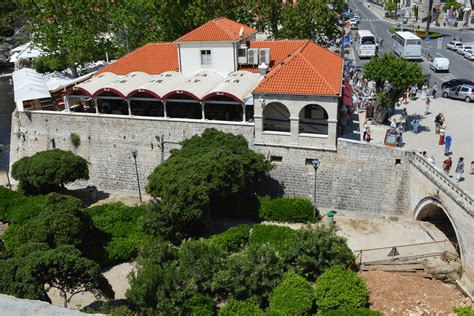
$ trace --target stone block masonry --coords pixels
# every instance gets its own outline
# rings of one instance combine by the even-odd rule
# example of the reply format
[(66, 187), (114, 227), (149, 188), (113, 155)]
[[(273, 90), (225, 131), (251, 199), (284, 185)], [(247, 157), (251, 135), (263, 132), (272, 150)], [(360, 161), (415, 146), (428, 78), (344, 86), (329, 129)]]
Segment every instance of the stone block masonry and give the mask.
[[(15, 113), (12, 124), (11, 163), (42, 150), (56, 148), (70, 150), (90, 161), (90, 180), (86, 183), (81, 182), (77, 184), (83, 186), (90, 184), (106, 191), (136, 191), (137, 187), (134, 162), (129, 150), (134, 149), (138, 151), (137, 162), (142, 189), (146, 185), (148, 176), (160, 162), (168, 157), (171, 149), (178, 148), (181, 141), (196, 134), (200, 134), (207, 128), (212, 127), (227, 132), (243, 135), (249, 142), (250, 147), (273, 161), (274, 167), (270, 174), (273, 179), (263, 190), (269, 192), (277, 192), (295, 196), (304, 196), (312, 199), (314, 187), (314, 171), (310, 160), (318, 159), (322, 162), (317, 174), (317, 205), (326, 208), (339, 209), (363, 212), (378, 212), (394, 214), (404, 213), (409, 210), (409, 200), (408, 161), (404, 151), (385, 148), (369, 144), (340, 139), (337, 152), (306, 148), (265, 144), (254, 145), (254, 125), (247, 123), (225, 123), (202, 121), (136, 118), (113, 116), (101, 116), (85, 114), (71, 114), (38, 111)], [(76, 148), (71, 144), (70, 133), (79, 134), (82, 143)]]

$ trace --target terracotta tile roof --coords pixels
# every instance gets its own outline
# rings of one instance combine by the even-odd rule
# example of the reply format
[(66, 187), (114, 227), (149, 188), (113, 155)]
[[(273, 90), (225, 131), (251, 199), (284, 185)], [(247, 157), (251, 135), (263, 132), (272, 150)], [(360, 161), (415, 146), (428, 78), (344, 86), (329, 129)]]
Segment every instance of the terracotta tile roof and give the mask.
[(123, 75), (137, 71), (149, 74), (159, 74), (168, 71), (179, 71), (177, 47), (175, 43), (163, 42), (161, 43), (153, 43), (147, 44), (133, 51), (111, 64), (103, 68), (96, 73), (96, 75), (105, 72), (111, 72), (118, 75)]
[[(306, 41), (305, 44), (298, 49), (289, 57), (272, 69), (257, 87), (254, 92), (263, 93), (292, 94), (327, 95), (339, 95), (341, 91), (343, 58), (329, 51), (310, 41)], [(272, 50), (269, 55), (272, 55)]]
[[(304, 40), (278, 40), (276, 41), (250, 41), (249, 48), (270, 48), (270, 54), (271, 64), (266, 66), (272, 67), (278, 65), (281, 61), (290, 56), (297, 50), (303, 46), (308, 41)], [(258, 65), (253, 66), (249, 65), (240, 66), (240, 70), (243, 70), (253, 72), (258, 72)]]
[(242, 27), (243, 29), (243, 38), (253, 33), (257, 32), (257, 30), (248, 26), (231, 20), (226, 18), (217, 18), (206, 23), (177, 39), (176, 42), (186, 42), (209, 41), (236, 41), (241, 38), (239, 34)]

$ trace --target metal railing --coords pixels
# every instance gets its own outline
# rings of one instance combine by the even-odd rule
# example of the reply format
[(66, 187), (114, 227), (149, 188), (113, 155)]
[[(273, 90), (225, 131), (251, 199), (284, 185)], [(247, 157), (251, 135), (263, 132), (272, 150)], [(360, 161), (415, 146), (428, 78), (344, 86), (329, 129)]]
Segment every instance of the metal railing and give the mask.
[[(456, 261), (459, 257), (458, 250), (458, 245), (446, 239), (440, 241), (426, 242), (413, 244), (399, 245), (357, 250), (352, 252), (356, 255), (355, 263), (358, 266), (369, 263), (375, 264), (376, 263), (387, 263), (404, 260), (441, 256), (449, 253)], [(446, 247), (451, 244), (454, 248), (455, 252), (454, 252)]]
[(474, 199), (472, 195), (468, 192), (463, 189), (449, 177), (441, 170), (432, 164), (427, 161), (422, 155), (417, 152), (413, 152), (413, 154), (409, 160), (413, 166), (414, 166), (435, 185), (444, 192), (459, 205), (463, 208), (470, 217), (474, 218), (474, 214), (473, 205)]

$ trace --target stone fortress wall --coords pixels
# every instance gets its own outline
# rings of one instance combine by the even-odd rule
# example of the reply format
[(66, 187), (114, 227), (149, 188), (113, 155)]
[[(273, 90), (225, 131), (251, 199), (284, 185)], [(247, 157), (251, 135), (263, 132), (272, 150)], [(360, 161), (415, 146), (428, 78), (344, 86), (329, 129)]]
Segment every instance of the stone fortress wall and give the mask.
[[(314, 170), (311, 164), (312, 159), (318, 159), (322, 162), (317, 174), (317, 205), (324, 208), (338, 209), (363, 212), (399, 214), (409, 212), (409, 190), (407, 154), (403, 151), (384, 148), (379, 146), (340, 139), (337, 151), (306, 148), (291, 146), (264, 144), (254, 144), (254, 125), (250, 123), (195, 121), (175, 119), (135, 118), (120, 116), (101, 116), (85, 114), (66, 114), (58, 112), (35, 111), (37, 112), (15, 112), (12, 119), (11, 163), (42, 150), (56, 148), (70, 150), (90, 161), (90, 180), (86, 183), (78, 183), (78, 185), (96, 185), (100, 191), (137, 191), (137, 186), (134, 162), (129, 150), (136, 149), (138, 153), (137, 159), (140, 181), (142, 188), (146, 185), (148, 176), (158, 164), (169, 156), (171, 149), (179, 148), (179, 142), (196, 134), (202, 133), (206, 128), (213, 127), (223, 131), (242, 135), (248, 140), (251, 147), (273, 161), (274, 168), (271, 172), (273, 181), (265, 187), (266, 191), (284, 193), (288, 195), (312, 197), (314, 188)], [(81, 139), (81, 145), (76, 149), (70, 142), (70, 133), (77, 133)]]

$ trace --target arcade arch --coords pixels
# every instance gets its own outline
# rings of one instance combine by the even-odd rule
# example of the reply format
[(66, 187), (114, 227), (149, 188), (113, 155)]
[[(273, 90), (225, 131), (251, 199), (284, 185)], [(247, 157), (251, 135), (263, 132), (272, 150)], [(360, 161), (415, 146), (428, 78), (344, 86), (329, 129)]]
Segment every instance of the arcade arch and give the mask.
[(283, 104), (278, 102), (271, 102), (264, 107), (262, 115), (263, 117), (263, 131), (269, 131), (290, 132), (290, 112), (287, 107)]
[(302, 108), (299, 114), (299, 133), (304, 133), (317, 134), (328, 135), (328, 114), (326, 110), (321, 106), (317, 104), (309, 104)]

